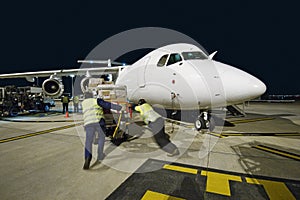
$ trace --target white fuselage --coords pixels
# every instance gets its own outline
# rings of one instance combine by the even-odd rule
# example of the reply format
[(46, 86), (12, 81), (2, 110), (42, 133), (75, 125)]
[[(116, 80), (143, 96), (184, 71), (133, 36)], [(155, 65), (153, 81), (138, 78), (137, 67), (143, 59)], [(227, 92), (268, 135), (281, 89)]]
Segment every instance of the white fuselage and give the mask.
[(214, 107), (220, 107), (240, 103), (257, 97), (263, 94), (266, 90), (266, 86), (260, 80), (249, 74), (236, 68), (213, 60), (206, 55), (196, 46), (189, 44), (173, 44), (154, 50), (132, 65), (124, 68), (115, 83), (127, 86), (128, 97), (130, 101), (136, 102), (142, 97), (152, 104), (157, 104), (161, 105), (167, 109), (210, 109)]

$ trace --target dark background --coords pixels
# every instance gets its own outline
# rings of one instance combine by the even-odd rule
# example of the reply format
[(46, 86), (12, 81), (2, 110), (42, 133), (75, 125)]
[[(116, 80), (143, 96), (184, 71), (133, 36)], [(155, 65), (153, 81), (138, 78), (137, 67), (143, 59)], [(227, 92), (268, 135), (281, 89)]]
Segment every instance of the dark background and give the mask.
[[(214, 59), (237, 67), (252, 74), (262, 80), (267, 86), (267, 94), (300, 94), (299, 83), (299, 52), (300, 36), (299, 21), (300, 17), (299, 6), (295, 1), (222, 1), (216, 2), (206, 1), (79, 1), (12, 1), (2, 2), (0, 16), (1, 26), (0, 33), (1, 64), (0, 73), (6, 73), (48, 70), (67, 68), (78, 68), (77, 60), (85, 58), (92, 49), (104, 40), (120, 32), (139, 27), (160, 27), (172, 29), (187, 35), (194, 39), (204, 47), (210, 53), (219, 50)], [(5, 81), (0, 82), (3, 86), (9, 82)], [(18, 84), (26, 82), (20, 79)]]

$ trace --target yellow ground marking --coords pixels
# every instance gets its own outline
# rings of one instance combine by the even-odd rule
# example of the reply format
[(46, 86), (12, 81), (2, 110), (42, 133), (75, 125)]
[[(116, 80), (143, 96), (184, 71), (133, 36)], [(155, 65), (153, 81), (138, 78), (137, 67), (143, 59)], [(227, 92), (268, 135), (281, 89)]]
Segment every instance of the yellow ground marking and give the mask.
[(182, 172), (186, 173), (197, 174), (198, 170), (190, 168), (183, 167), (171, 165), (166, 164), (166, 165), (163, 166), (164, 169), (168, 169), (170, 170)]
[(180, 198), (168, 195), (163, 194), (156, 192), (152, 192), (154, 191), (147, 190), (145, 194), (144, 195), (141, 200), (185, 200), (182, 198)]
[(227, 137), (222, 134), (224, 133), (219, 134), (217, 133), (209, 132), (208, 134), (221, 138), (224, 138)]
[(220, 134), (224, 137), (231, 136), (245, 136), (253, 134), (255, 135), (266, 136), (271, 136), (269, 135), (274, 136), (300, 136), (300, 133), (296, 132), (284, 133), (273, 133), (273, 134), (261, 132), (262, 133), (258, 133), (244, 132), (239, 132), (241, 133), (235, 132), (230, 133), (228, 132), (223, 132)]
[(84, 123), (76, 123), (78, 124), (73, 124), (59, 127), (46, 130), (40, 131), (33, 133), (26, 134), (18, 136), (13, 137), (0, 140), (0, 143), (3, 143), (16, 140), (21, 139), (22, 139), (34, 136), (43, 134), (52, 132), (65, 129), (81, 125)]
[(167, 122), (182, 126), (186, 128), (194, 128), (194, 124), (193, 126), (192, 123), (182, 121), (174, 120), (169, 118), (165, 118), (164, 116), (164, 118)]
[(245, 136), (242, 134), (222, 134), (225, 136), (223, 137), (228, 136)]
[(207, 176), (206, 191), (212, 193), (214, 193), (227, 196), (231, 196), (229, 181), (233, 181), (242, 182), (242, 180), (240, 176), (239, 176), (224, 174), (202, 170), (201, 173), (202, 176)]
[(296, 200), (296, 199), (287, 187), (284, 182), (279, 182), (267, 180), (263, 180), (259, 179), (251, 178), (246, 177), (246, 182), (250, 184), (264, 185), (263, 186), (270, 200), (281, 200), (283, 199)]
[(252, 147), (263, 150), (279, 155), (290, 158), (295, 159), (300, 161), (300, 157), (296, 155), (289, 154), (281, 151), (269, 148), (258, 145)]
[(51, 123), (58, 122), (75, 122), (84, 121), (82, 120), (29, 120), (13, 119), (1, 119), (4, 121), (17, 122), (32, 123), (46, 123), (53, 122)]
[(272, 120), (276, 118), (265, 117), (267, 118), (261, 118), (247, 119), (240, 120), (230, 121), (230, 123), (235, 124), (243, 123), (254, 122), (261, 121)]
[[(208, 192), (226, 196), (231, 196), (230, 185), (230, 181), (242, 182), (241, 176), (235, 175), (226, 174), (201, 170), (201, 175), (207, 177), (206, 186), (206, 192)], [(296, 199), (288, 188), (284, 182), (273, 181), (260, 179), (250, 178), (245, 177), (247, 184), (255, 184), (263, 186), (268, 196), (272, 200), (287, 199), (296, 200)], [(176, 200), (181, 198), (174, 197), (159, 193), (148, 190), (142, 199), (145, 200), (155, 199), (162, 200), (167, 200), (172, 199)], [(197, 174), (198, 170), (196, 169), (165, 164), (163, 167), (165, 169), (182, 172), (186, 173)]]

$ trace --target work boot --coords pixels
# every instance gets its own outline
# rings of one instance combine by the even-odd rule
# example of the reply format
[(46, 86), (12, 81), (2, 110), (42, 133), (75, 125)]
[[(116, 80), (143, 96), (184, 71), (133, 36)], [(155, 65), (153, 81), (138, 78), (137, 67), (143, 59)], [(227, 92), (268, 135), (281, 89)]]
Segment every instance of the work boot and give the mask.
[(91, 158), (91, 157), (87, 158), (86, 157), (85, 162), (83, 168), (84, 170), (88, 170), (90, 166)]
[(176, 148), (172, 153), (168, 153), (167, 156), (172, 157), (180, 154), (179, 150)]

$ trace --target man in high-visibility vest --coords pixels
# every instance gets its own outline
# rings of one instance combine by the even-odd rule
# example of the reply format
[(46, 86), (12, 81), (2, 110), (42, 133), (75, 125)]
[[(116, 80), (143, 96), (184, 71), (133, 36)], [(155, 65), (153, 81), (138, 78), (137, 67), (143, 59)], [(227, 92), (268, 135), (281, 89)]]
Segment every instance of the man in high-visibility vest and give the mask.
[(63, 106), (63, 114), (66, 112), (68, 112), (68, 105), (70, 101), (70, 100), (68, 95), (64, 95), (61, 97), (61, 101)]
[(75, 113), (79, 112), (79, 108), (78, 110), (79, 106), (79, 98), (77, 95), (73, 97), (73, 101), (74, 111)]
[(140, 99), (137, 106), (135, 108), (136, 111), (140, 112), (140, 114), (143, 119), (143, 120), (148, 126), (154, 135), (154, 138), (156, 142), (160, 147), (162, 150), (166, 151), (168, 156), (175, 156), (180, 154), (178, 148), (170, 141), (168, 136), (165, 132), (165, 122), (163, 118), (156, 112), (153, 109), (144, 99)]
[(92, 146), (95, 133), (96, 132), (97, 132), (99, 137), (98, 140), (98, 156), (97, 160), (101, 161), (102, 160), (103, 160), (105, 155), (104, 155), (103, 151), (105, 139), (105, 134), (106, 126), (103, 112), (103, 108), (106, 109), (121, 110), (122, 106), (105, 101), (100, 98), (96, 98), (98, 99), (93, 98), (93, 94), (89, 92), (88, 92), (86, 93), (85, 94), (85, 99), (82, 103), (83, 115), (85, 132), (86, 132), (85, 150), (84, 154), (85, 158), (85, 162), (83, 168), (85, 170), (89, 169), (91, 160), (92, 160)]

